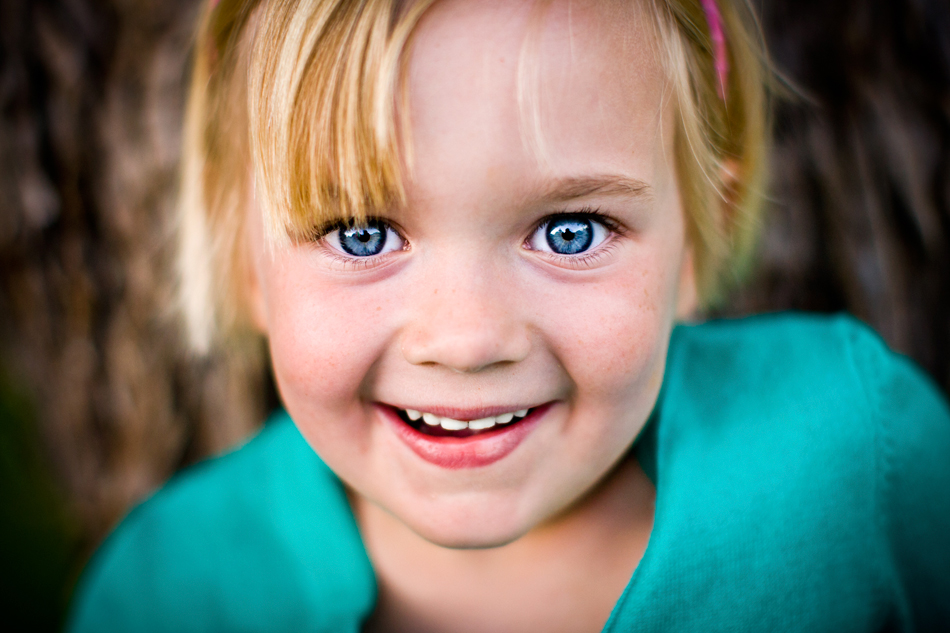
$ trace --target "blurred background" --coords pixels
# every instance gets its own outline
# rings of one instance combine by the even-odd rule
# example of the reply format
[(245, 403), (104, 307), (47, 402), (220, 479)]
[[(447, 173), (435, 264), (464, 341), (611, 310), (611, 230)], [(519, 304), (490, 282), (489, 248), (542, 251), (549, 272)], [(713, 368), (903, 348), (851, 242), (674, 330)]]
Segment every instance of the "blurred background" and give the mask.
[[(184, 350), (172, 305), (170, 224), (191, 36), (198, 0), (0, 0), (0, 622), (6, 630), (54, 631), (60, 628), (73, 584), (93, 548), (129, 507), (183, 466), (227, 448), (253, 432), (277, 400), (263, 357), (223, 353), (197, 361)], [(827, 312), (848, 311), (870, 324), (896, 349), (916, 359), (947, 393), (950, 387), (950, 4), (946, 0), (755, 0), (775, 67), (793, 89), (775, 103), (771, 201), (754, 277), (712, 317), (791, 309)]]

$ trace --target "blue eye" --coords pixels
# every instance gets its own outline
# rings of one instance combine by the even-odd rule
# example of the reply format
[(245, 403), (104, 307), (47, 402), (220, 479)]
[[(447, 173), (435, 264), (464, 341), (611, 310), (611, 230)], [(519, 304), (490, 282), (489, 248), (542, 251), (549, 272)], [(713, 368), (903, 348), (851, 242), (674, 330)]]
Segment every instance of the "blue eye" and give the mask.
[(563, 219), (551, 221), (545, 229), (545, 238), (552, 251), (559, 254), (571, 255), (583, 252), (588, 249), (593, 241), (593, 227), (590, 221), (585, 219)]
[(353, 227), (340, 231), (339, 238), (341, 248), (350, 255), (363, 257), (376, 255), (380, 253), (385, 245), (387, 236), (385, 230), (375, 226), (366, 226), (364, 227)]
[(364, 224), (348, 226), (342, 226), (326, 234), (324, 239), (330, 247), (339, 252), (346, 255), (359, 258), (376, 256), (404, 248), (405, 240), (391, 227), (385, 222), (378, 220), (370, 220)]
[(581, 254), (597, 246), (607, 238), (607, 230), (603, 224), (584, 215), (562, 215), (544, 222), (530, 238), (529, 245), (534, 250), (554, 253), (560, 255), (574, 255)]

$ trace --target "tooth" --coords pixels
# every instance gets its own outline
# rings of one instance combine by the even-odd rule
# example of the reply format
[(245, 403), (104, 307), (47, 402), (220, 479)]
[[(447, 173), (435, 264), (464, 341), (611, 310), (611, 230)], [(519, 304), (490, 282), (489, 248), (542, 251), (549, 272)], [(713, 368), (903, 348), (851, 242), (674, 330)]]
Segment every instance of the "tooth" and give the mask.
[(469, 424), (467, 422), (455, 420), (450, 418), (441, 418), (440, 422), (443, 429), (447, 430), (454, 431), (462, 430), (468, 428)]
[(438, 426), (441, 422), (442, 419), (435, 415), (427, 412), (422, 414), (422, 418), (425, 423), (431, 426)]
[(481, 430), (493, 427), (496, 423), (496, 417), (487, 417), (489, 418), (484, 418), (470, 421), (468, 424), (469, 428), (473, 430)]
[(416, 421), (420, 419), (422, 415), (419, 411), (415, 410), (407, 409), (406, 412), (408, 418), (412, 421)]
[(502, 424), (506, 424), (512, 421), (515, 415), (511, 413), (505, 413), (497, 416), (496, 419), (497, 423)]
[(527, 409), (523, 409), (514, 413), (515, 418), (516, 417), (525, 417), (527, 414), (529, 410)]

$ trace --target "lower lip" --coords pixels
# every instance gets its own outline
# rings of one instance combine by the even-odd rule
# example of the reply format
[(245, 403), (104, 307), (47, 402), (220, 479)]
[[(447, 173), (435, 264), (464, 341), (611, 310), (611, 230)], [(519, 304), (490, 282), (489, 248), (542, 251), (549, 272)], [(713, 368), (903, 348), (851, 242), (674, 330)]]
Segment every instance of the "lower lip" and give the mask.
[(437, 466), (448, 469), (474, 468), (487, 466), (500, 460), (512, 452), (537, 425), (540, 420), (553, 404), (549, 403), (536, 408), (526, 417), (517, 423), (484, 433), (464, 438), (442, 437), (435, 437), (423, 434), (405, 423), (391, 407), (380, 405), (376, 407), (382, 412), (383, 417), (402, 441), (422, 459)]

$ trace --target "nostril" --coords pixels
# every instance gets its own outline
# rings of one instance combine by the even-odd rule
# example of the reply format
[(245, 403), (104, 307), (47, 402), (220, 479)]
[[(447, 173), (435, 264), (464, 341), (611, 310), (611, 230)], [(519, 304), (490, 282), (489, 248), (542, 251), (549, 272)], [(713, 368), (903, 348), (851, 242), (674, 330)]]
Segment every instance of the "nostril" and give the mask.
[(440, 365), (458, 373), (476, 373), (497, 365), (503, 365), (525, 360), (530, 350), (530, 344), (525, 333), (492, 333), (475, 327), (470, 331), (440, 332), (434, 327), (427, 332), (419, 332), (405, 338), (400, 345), (401, 352), (408, 362), (415, 365)]

